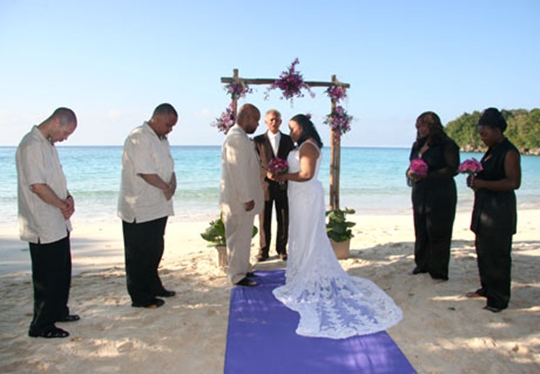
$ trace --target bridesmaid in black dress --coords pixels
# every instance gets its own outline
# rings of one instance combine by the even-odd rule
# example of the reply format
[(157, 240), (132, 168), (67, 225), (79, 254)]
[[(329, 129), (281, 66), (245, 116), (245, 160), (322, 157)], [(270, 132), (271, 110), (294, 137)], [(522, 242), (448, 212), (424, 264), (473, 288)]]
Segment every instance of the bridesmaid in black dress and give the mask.
[(410, 160), (421, 158), (428, 166), (427, 176), (417, 176), (408, 169), (407, 174), (412, 186), (412, 198), (415, 234), (415, 267), (412, 274), (429, 273), (433, 279), (441, 281), (448, 281), (448, 271), (452, 233), (457, 201), (457, 192), (454, 177), (457, 173), (460, 161), (459, 148), (455, 142), (447, 136), (441, 123), (439, 116), (433, 112), (425, 112), (419, 116), (416, 123), (417, 133), (417, 139), (411, 148)]
[(487, 304), (484, 309), (494, 312), (499, 312), (507, 307), (510, 299), (511, 277), (511, 258), (512, 236), (516, 233), (517, 219), (517, 214), (515, 190), (520, 187), (521, 177), (520, 155), (518, 150), (503, 134), (507, 126), (506, 121), (498, 109), (494, 108), (487, 108), (483, 113), (478, 124), (478, 132), (482, 140), (488, 149), (480, 161), (484, 169), (475, 176), (471, 175), (467, 180), (467, 185), (475, 191), (475, 198), (472, 216), (471, 230), (476, 234), (475, 243), (481, 288), (466, 295), (468, 297), (487, 297)]

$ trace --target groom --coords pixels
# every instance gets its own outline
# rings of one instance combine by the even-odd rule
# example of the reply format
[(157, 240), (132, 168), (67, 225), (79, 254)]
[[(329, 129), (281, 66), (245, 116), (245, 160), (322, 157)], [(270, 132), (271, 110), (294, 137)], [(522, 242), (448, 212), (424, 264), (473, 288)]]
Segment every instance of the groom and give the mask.
[(263, 195), (260, 177), (260, 170), (259, 161), (248, 134), (253, 134), (258, 126), (260, 118), (260, 111), (253, 104), (245, 104), (239, 111), (237, 122), (228, 132), (222, 145), (222, 176), (220, 184), (220, 208), (222, 212), (225, 229), (227, 249), (229, 254), (228, 278), (231, 283), (242, 286), (256, 286), (257, 282), (250, 278), (250, 251), (254, 217), (261, 211), (263, 203)]
[(263, 187), (265, 201), (263, 210), (259, 215), (259, 226), (260, 248), (257, 258), (258, 262), (266, 261), (269, 257), (269, 251), (271, 235), (272, 208), (275, 202), (277, 226), (276, 250), (281, 260), (287, 260), (287, 253), (286, 249), (288, 237), (288, 202), (286, 185), (281, 185), (277, 182), (271, 180), (266, 177), (269, 162), (274, 158), (278, 157), (281, 159), (286, 160), (289, 153), (295, 146), (289, 135), (284, 134), (279, 130), (282, 121), (280, 112), (274, 109), (270, 109), (265, 116), (265, 123), (268, 128), (267, 132), (254, 138), (254, 143), (261, 162), (262, 183)]

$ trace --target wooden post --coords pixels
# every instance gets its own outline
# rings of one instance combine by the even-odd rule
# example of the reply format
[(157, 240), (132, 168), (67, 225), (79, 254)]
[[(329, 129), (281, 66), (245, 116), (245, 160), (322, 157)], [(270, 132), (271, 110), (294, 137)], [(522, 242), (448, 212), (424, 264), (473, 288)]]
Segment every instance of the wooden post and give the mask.
[[(337, 137), (335, 131), (331, 128), (330, 139), (331, 144), (330, 165), (330, 198), (329, 205), (331, 210), (335, 210), (339, 209), (339, 191), (340, 169), (340, 141)], [(333, 98), (331, 101), (331, 113), (335, 111), (336, 107), (336, 103)], [(332, 75), (331, 80), (334, 85), (337, 81), (335, 75)]]
[[(237, 99), (235, 96), (232, 101), (233, 111), (236, 119), (238, 114), (237, 109), (238, 111), (237, 104)], [(233, 81), (237, 81), (239, 76), (239, 73), (238, 69), (233, 69)]]

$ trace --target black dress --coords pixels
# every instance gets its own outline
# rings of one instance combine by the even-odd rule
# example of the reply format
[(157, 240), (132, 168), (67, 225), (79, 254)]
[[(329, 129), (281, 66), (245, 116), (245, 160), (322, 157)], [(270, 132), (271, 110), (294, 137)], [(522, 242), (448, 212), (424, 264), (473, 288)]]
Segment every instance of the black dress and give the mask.
[[(476, 235), (475, 241), (481, 286), (479, 293), (487, 297), (487, 305), (499, 309), (507, 308), (510, 298), (511, 274), (511, 256), (512, 236), (516, 233), (517, 221), (517, 208), (515, 191), (496, 191), (485, 189), (477, 189), (475, 193), (475, 198), (472, 216), (471, 229)], [(481, 161), (484, 170), (477, 174), (477, 178), (488, 181), (494, 181), (506, 178), (504, 166), (506, 154), (513, 149), (519, 156), (519, 150), (506, 138), (501, 144), (488, 149)]]
[(460, 161), (459, 148), (455, 142), (446, 135), (437, 142), (431, 142), (429, 147), (421, 156), (419, 152), (426, 140), (418, 140), (411, 149), (410, 160), (420, 157), (428, 164), (428, 173), (427, 177), (412, 183), (412, 198), (415, 234), (415, 260), (416, 266), (420, 272), (428, 272), (435, 279), (448, 280), (448, 270), (452, 233), (457, 201), (457, 191), (454, 177), (457, 173)]

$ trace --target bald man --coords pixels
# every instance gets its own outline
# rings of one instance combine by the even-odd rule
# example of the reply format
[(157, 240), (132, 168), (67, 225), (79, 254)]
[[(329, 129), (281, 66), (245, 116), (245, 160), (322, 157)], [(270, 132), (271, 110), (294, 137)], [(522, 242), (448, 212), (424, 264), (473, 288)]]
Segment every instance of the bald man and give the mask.
[(18, 210), (21, 240), (28, 241), (32, 264), (32, 276), (34, 291), (34, 312), (28, 335), (32, 337), (55, 338), (64, 338), (69, 336), (68, 332), (55, 326), (55, 322), (73, 322), (79, 320), (79, 316), (69, 314), (68, 302), (71, 278), (71, 257), (69, 233), (72, 229), (70, 219), (75, 209), (74, 199), (69, 193), (65, 176), (54, 143), (66, 140), (77, 128), (77, 120), (74, 112), (67, 108), (57, 108), (52, 115), (25, 135), (17, 148), (16, 161), (18, 180)]
[(254, 286), (258, 284), (248, 275), (250, 265), (249, 260), (254, 219), (255, 215), (261, 212), (264, 202), (263, 192), (260, 175), (260, 163), (253, 145), (247, 134), (253, 134), (258, 127), (261, 115), (259, 110), (253, 104), (245, 104), (239, 111), (237, 122), (228, 132), (222, 147), (222, 175), (220, 185), (220, 208), (223, 214), (227, 248), (229, 255), (228, 280), (233, 284), (243, 286)]
[(126, 139), (123, 150), (121, 188), (118, 206), (118, 215), (122, 220), (124, 242), (127, 289), (132, 301), (132, 307), (157, 308), (164, 305), (165, 301), (159, 297), (171, 297), (175, 295), (175, 291), (165, 289), (158, 274), (158, 267), (164, 252), (164, 236), (168, 217), (174, 215), (172, 198), (176, 189), (176, 179), (173, 160), (167, 136), (173, 129), (178, 119), (178, 114), (172, 105), (165, 103), (156, 107), (150, 120), (135, 128)]

